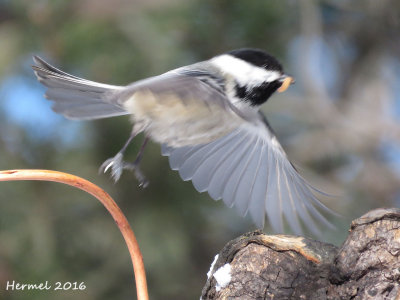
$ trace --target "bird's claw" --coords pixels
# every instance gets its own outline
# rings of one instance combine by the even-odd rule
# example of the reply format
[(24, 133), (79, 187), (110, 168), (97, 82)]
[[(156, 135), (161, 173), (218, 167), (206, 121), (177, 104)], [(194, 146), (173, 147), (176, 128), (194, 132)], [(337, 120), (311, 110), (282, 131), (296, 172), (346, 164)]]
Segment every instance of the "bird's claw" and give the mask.
[(105, 173), (111, 168), (111, 175), (115, 182), (117, 182), (120, 178), (122, 174), (124, 161), (123, 160), (123, 155), (122, 153), (118, 153), (117, 155), (104, 161), (102, 165), (100, 166), (99, 171)]
[(130, 163), (123, 161), (123, 153), (118, 153), (117, 155), (104, 161), (104, 162), (99, 169), (99, 173), (100, 172), (106, 173), (111, 168), (111, 175), (116, 183), (120, 178), (124, 169), (133, 171), (136, 178), (139, 182), (139, 187), (147, 188), (149, 182), (146, 178), (141, 171), (137, 162)]
[(146, 178), (142, 172), (139, 167), (139, 165), (137, 162), (131, 163), (124, 162), (124, 164), (123, 168), (134, 172), (135, 176), (139, 183), (139, 187), (141, 187), (145, 188), (148, 186), (149, 182)]

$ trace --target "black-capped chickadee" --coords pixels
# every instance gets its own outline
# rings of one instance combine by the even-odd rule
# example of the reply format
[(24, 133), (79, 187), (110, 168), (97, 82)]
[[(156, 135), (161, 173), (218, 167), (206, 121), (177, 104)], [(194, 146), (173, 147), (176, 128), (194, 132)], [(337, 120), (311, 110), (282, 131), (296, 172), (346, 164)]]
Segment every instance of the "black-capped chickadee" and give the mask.
[[(45, 97), (53, 101), (53, 110), (69, 119), (84, 120), (130, 115), (134, 124), (131, 136), (116, 156), (105, 161), (100, 169), (105, 171), (110, 169), (115, 180), (119, 179), (124, 168), (133, 170), (141, 185), (146, 185), (147, 181), (139, 169), (139, 163), (145, 146), (149, 138), (162, 145), (162, 155), (168, 156), (171, 168), (178, 171), (183, 180), (190, 180), (199, 192), (207, 191), (214, 200), (222, 199), (228, 207), (234, 206), (241, 215), (249, 213), (257, 226), (263, 229), (266, 213), (275, 232), (283, 232), (283, 215), (295, 233), (301, 233), (301, 220), (315, 235), (320, 232), (313, 219), (331, 225), (317, 208), (330, 212), (312, 193), (317, 191), (302, 178), (288, 159), (265, 117), (258, 109), (276, 91), (284, 91), (293, 82), (292, 78), (284, 74), (281, 64), (272, 56), (259, 49), (239, 49), (214, 57), (209, 60), (176, 69), (157, 76), (137, 81), (126, 86), (117, 86), (98, 83), (70, 75), (52, 66), (35, 55), (33, 68), (39, 81), (47, 87)], [(123, 154), (131, 141), (139, 132), (144, 132), (145, 140), (134, 163), (123, 162)]]

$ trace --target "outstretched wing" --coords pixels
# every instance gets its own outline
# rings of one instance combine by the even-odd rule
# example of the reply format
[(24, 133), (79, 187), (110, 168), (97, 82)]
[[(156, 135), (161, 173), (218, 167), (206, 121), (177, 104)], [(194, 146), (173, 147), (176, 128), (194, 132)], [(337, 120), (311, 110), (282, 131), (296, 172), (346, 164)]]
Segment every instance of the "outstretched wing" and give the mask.
[(266, 124), (260, 121), (256, 124), (245, 123), (229, 134), (219, 139), (207, 144), (177, 148), (173, 148), (163, 145), (162, 154), (169, 157), (170, 166), (174, 170), (178, 170), (183, 180), (191, 180), (196, 189), (200, 192), (208, 191), (209, 195), (215, 200), (223, 199), (224, 203), (230, 207), (234, 206), (239, 213), (244, 216), (249, 213), (256, 225), (260, 228), (264, 228), (265, 214), (276, 232), (283, 232), (283, 215), (294, 233), (301, 234), (302, 228), (300, 220), (315, 234), (321, 234), (314, 220), (321, 222), (332, 228), (332, 226), (320, 212), (319, 209), (331, 212), (328, 208), (319, 201), (314, 194), (316, 190), (303, 179), (290, 162), (278, 141)]

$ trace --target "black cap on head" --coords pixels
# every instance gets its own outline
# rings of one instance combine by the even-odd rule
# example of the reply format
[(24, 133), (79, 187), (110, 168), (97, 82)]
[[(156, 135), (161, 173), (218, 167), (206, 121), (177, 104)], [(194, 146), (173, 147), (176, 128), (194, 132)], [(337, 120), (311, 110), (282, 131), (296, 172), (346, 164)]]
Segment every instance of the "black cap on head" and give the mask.
[(283, 72), (283, 68), (276, 58), (275, 58), (264, 51), (259, 49), (245, 48), (234, 50), (227, 53), (228, 54), (252, 64), (255, 66), (264, 68), (268, 70)]

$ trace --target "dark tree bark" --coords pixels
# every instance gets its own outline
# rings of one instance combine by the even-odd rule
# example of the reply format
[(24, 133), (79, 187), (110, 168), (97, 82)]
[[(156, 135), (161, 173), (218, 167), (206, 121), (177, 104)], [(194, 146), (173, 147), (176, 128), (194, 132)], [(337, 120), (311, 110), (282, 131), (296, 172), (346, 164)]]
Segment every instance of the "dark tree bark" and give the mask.
[(378, 209), (370, 212), (352, 222), (349, 236), (340, 248), (332, 245), (301, 237), (278, 235), (269, 236), (257, 231), (246, 234), (230, 242), (222, 249), (212, 269), (202, 293), (202, 299), (358, 299), (393, 299), (400, 300), (400, 209)]

